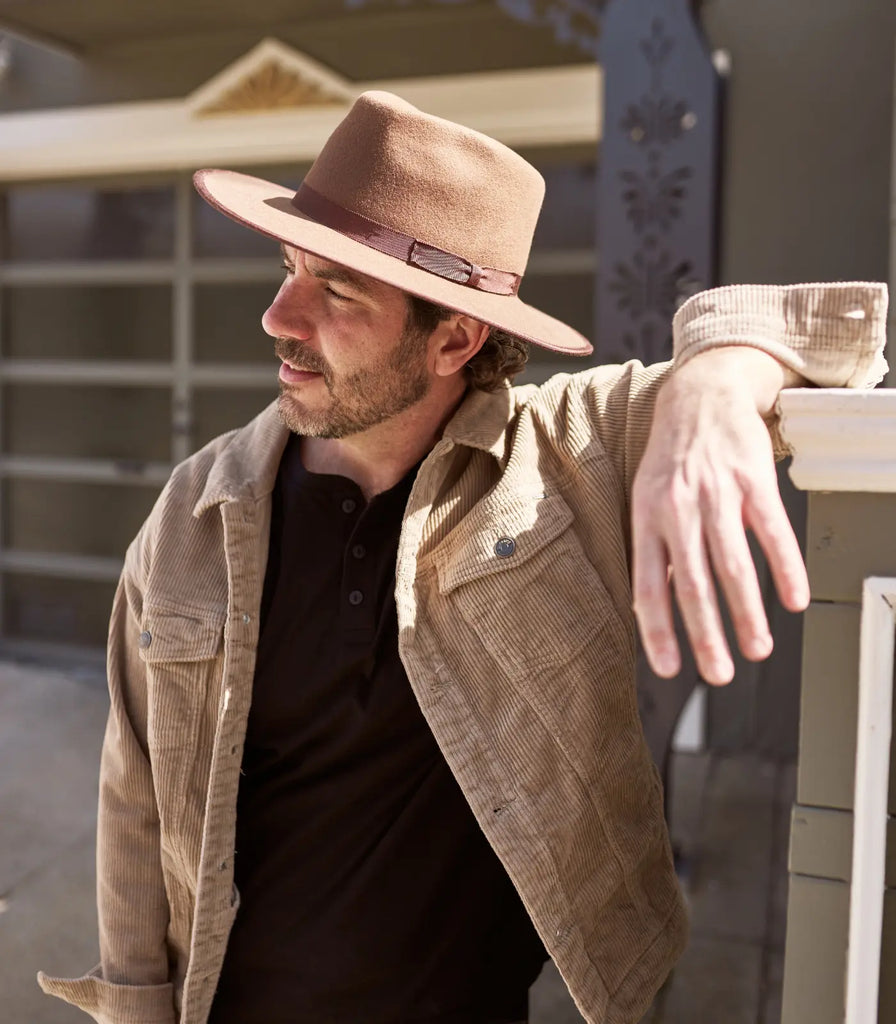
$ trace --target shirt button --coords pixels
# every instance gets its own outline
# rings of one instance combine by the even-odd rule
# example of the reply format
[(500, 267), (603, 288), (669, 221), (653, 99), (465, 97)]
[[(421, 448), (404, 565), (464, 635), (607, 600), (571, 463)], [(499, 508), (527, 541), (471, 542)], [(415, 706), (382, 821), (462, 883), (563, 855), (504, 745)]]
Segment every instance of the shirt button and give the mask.
[(363, 593), (359, 590), (353, 590), (348, 596), (349, 603), (354, 606), (357, 606), (361, 604), (363, 600)]
[(359, 560), (363, 559), (366, 555), (366, 549), (362, 544), (357, 544), (352, 547), (352, 554), (354, 558)]
[(511, 556), (515, 550), (515, 541), (511, 538), (504, 537), (498, 540), (495, 545), (494, 549), (495, 553), (498, 557), (505, 558)]
[(342, 511), (346, 514), (350, 514), (354, 512), (357, 506), (357, 504), (355, 500), (349, 498), (342, 501), (341, 505)]
[(138, 645), (141, 649), (145, 649), (149, 647), (152, 641), (152, 634), (148, 631), (143, 631), (140, 635), (138, 641)]

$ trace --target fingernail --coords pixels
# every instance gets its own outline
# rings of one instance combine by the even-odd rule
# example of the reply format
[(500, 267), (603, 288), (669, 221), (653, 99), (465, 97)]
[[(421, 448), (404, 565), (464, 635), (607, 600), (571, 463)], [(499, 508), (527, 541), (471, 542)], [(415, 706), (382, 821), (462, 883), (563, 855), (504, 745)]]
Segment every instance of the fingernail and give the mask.
[(773, 641), (769, 634), (754, 636), (749, 642), (749, 648), (750, 656), (757, 658), (765, 658), (770, 654), (773, 648)]
[(666, 651), (657, 652), (654, 657), (654, 668), (657, 674), (663, 677), (670, 677), (676, 675), (679, 670), (679, 661), (674, 652)]
[(706, 680), (717, 685), (726, 684), (732, 680), (734, 673), (734, 667), (732, 662), (728, 659), (716, 659), (710, 665)]

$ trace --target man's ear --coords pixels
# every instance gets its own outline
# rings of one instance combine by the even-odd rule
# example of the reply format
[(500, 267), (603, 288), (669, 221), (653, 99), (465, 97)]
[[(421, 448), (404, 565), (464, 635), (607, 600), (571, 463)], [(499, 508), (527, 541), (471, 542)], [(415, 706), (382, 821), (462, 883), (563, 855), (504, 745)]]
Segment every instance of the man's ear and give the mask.
[(457, 314), (439, 324), (433, 335), (434, 346), (432, 353), (434, 371), (437, 375), (448, 377), (458, 372), (471, 359), (478, 353), (488, 336), (490, 327), (471, 317), (461, 314)]

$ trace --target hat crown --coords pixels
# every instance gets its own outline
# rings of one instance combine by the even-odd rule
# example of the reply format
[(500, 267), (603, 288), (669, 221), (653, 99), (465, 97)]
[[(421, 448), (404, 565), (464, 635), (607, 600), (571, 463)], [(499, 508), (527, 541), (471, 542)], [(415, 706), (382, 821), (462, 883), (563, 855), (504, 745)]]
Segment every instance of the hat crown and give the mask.
[(527, 161), (505, 146), (473, 130), (425, 113), (386, 92), (363, 92), (326, 143), (305, 178), (308, 185), (334, 203), (375, 222), (462, 257), (475, 264), (519, 274), (524, 272), (545, 189), (543, 178)]

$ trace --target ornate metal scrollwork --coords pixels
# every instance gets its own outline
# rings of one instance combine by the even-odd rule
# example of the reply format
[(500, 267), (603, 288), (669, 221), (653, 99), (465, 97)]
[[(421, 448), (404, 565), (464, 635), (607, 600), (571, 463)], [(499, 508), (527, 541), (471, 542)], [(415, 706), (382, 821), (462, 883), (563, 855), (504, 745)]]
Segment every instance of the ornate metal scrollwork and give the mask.
[(614, 0), (605, 13), (601, 43), (605, 88), (605, 116), (600, 158), (598, 217), (598, 244), (602, 268), (598, 283), (595, 345), (602, 362), (636, 357), (651, 363), (671, 356), (671, 321), (677, 307), (687, 296), (715, 282), (716, 268), (718, 130), (720, 81), (685, 0)]

